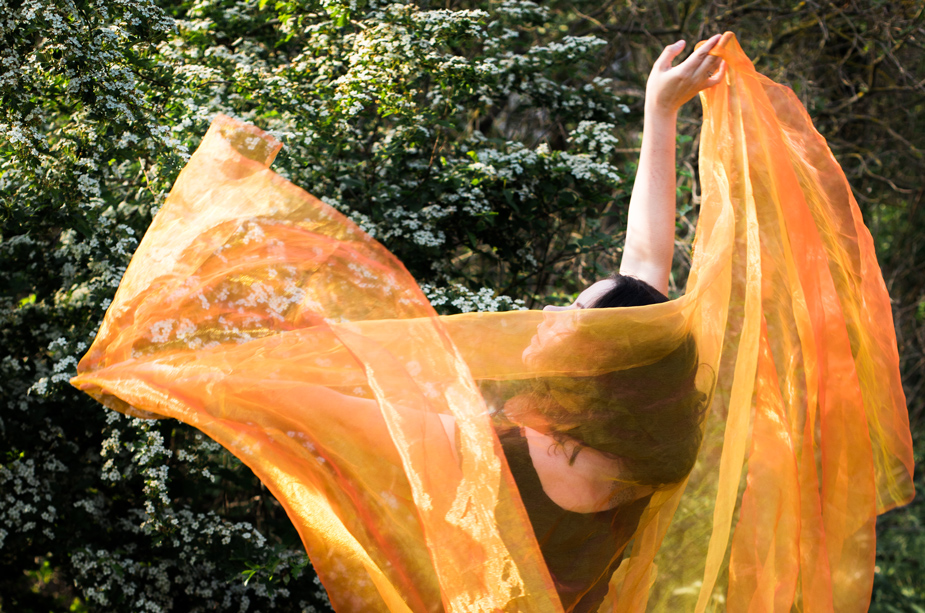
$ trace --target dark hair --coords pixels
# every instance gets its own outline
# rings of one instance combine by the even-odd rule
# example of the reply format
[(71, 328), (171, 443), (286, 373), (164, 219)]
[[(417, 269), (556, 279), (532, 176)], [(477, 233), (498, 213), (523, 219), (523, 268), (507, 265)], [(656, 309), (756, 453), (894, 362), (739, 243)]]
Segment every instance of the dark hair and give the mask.
[[(566, 407), (560, 402), (540, 402), (541, 411), (558, 423), (578, 423), (558, 433), (561, 441), (566, 436), (578, 442), (570, 461), (574, 461), (583, 446), (620, 457), (628, 471), (628, 480), (644, 485), (661, 486), (676, 483), (685, 478), (694, 465), (702, 437), (701, 422), (707, 406), (707, 395), (696, 386), (699, 364), (696, 343), (692, 336), (686, 336), (674, 350), (652, 364), (590, 377), (550, 377), (536, 380), (536, 392), (548, 399), (569, 398), (575, 406)], [(668, 298), (644, 281), (614, 273), (615, 286), (587, 308), (635, 307), (667, 302)]]
[(667, 302), (668, 298), (648, 283), (635, 277), (622, 275), (618, 273), (614, 273), (608, 278), (614, 282), (614, 286), (586, 308), (636, 307)]

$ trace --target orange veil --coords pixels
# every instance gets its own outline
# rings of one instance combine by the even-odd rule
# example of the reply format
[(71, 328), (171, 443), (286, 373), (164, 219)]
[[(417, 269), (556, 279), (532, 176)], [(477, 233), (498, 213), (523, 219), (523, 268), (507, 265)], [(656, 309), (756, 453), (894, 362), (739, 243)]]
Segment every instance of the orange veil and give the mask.
[[(688, 479), (652, 495), (599, 610), (866, 611), (873, 583), (876, 516), (913, 497), (911, 443), (888, 296), (867, 230), (842, 172), (793, 93), (758, 74), (729, 33), (715, 51), (729, 67), (725, 82), (701, 94), (704, 110), (700, 157), (703, 196), (688, 287), (682, 299), (647, 307), (556, 312), (520, 311), (439, 317), (398, 260), (346, 218), (268, 169), (281, 144), (256, 128), (221, 116), (214, 121), (134, 255), (105, 320), (72, 383), (112, 409), (145, 418), (172, 417), (191, 424), (219, 442), (253, 469), (287, 510), (337, 611), (564, 611), (494, 431), (488, 387), (540, 377), (585, 379), (655, 364), (691, 337), (697, 342), (697, 387), (710, 404), (702, 422), (703, 441)], [(549, 319), (573, 333), (526, 365), (522, 355)], [(454, 417), (457, 439), (451, 443), (438, 415)], [(638, 385), (655, 389), (660, 383), (652, 378)]]

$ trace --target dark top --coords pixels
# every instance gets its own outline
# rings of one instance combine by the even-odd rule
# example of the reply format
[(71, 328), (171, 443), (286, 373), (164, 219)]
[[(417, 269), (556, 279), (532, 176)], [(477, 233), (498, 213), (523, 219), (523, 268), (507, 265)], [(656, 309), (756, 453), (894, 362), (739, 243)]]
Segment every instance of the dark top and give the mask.
[(609, 579), (620, 563), (627, 543), (635, 531), (640, 517), (649, 501), (649, 496), (605, 511), (589, 513), (568, 512), (551, 500), (545, 492), (531, 460), (528, 444), (519, 427), (499, 429), (498, 436), (545, 560), (566, 613), (583, 613), (596, 610), (607, 593)]

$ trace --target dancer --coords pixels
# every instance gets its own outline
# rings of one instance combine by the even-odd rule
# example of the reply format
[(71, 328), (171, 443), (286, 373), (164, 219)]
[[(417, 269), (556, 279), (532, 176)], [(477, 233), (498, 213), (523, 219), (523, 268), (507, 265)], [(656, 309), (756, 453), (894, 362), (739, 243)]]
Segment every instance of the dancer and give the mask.
[[(337, 611), (584, 611), (702, 610), (719, 591), (731, 611), (761, 605), (770, 610), (859, 610), (870, 594), (875, 515), (911, 498), (911, 449), (887, 298), (868, 235), (838, 167), (791, 92), (757, 75), (731, 35), (711, 39), (679, 66), (670, 66), (681, 46), (666, 48), (649, 78), (646, 129), (619, 280), (604, 280), (581, 293), (573, 308), (437, 317), (401, 263), (351, 222), (267, 169), (280, 145), (257, 129), (224, 117), (216, 120), (141, 243), (97, 337), (72, 382), (111, 408), (146, 417), (176, 417), (202, 430), (248, 463), (286, 508)], [(706, 112), (701, 140), (702, 203), (692, 268), (684, 297), (664, 302), (674, 231), (674, 117), (677, 108), (701, 89)], [(633, 283), (647, 305), (627, 303), (618, 295)]]

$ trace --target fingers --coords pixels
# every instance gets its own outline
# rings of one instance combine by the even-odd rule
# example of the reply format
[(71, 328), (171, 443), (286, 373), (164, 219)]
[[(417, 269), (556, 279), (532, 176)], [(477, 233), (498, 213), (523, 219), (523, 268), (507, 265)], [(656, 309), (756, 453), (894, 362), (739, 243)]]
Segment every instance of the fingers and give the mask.
[(656, 61), (655, 64), (660, 70), (667, 70), (670, 68), (673, 61), (681, 52), (684, 48), (686, 44), (685, 40), (680, 40), (667, 46)]
[(721, 58), (710, 53), (720, 41), (722, 37), (720, 33), (709, 38), (694, 51), (682, 64), (690, 73), (695, 81), (703, 82), (705, 87), (707, 82), (720, 68), (723, 63)]
[(721, 39), (721, 35), (715, 35), (701, 44), (689, 57), (675, 67), (671, 65), (685, 47), (685, 42), (682, 40), (666, 47), (656, 61), (647, 81), (645, 106), (675, 112), (700, 91), (717, 83), (724, 77), (724, 62), (720, 57), (709, 55)]
[(721, 82), (725, 74), (726, 69), (726, 65), (725, 61), (721, 61), (719, 68), (710, 78), (706, 80), (705, 88), (711, 87)]
[(699, 65), (713, 57), (709, 54), (716, 46), (721, 39), (721, 35), (717, 34), (708, 39), (701, 44), (682, 64), (688, 64), (692, 69), (696, 69)]
[(708, 55), (710, 52), (719, 42), (721, 40), (722, 34), (716, 34), (705, 41), (692, 55), (698, 55), (698, 54), (702, 57)]
[(709, 55), (702, 59), (700, 64), (694, 68), (694, 80), (708, 80), (720, 67), (724, 63), (722, 59), (716, 56)]
[[(693, 71), (698, 71), (704, 63), (708, 64), (709, 74), (714, 71), (720, 60), (714, 56), (709, 55), (710, 51), (718, 44), (722, 36), (721, 34), (716, 34), (706, 41), (685, 60), (682, 64), (688, 64), (687, 68)], [(682, 52), (686, 45), (686, 41), (680, 40), (667, 47), (666, 46), (654, 64), (663, 71), (670, 69), (675, 58)]]

